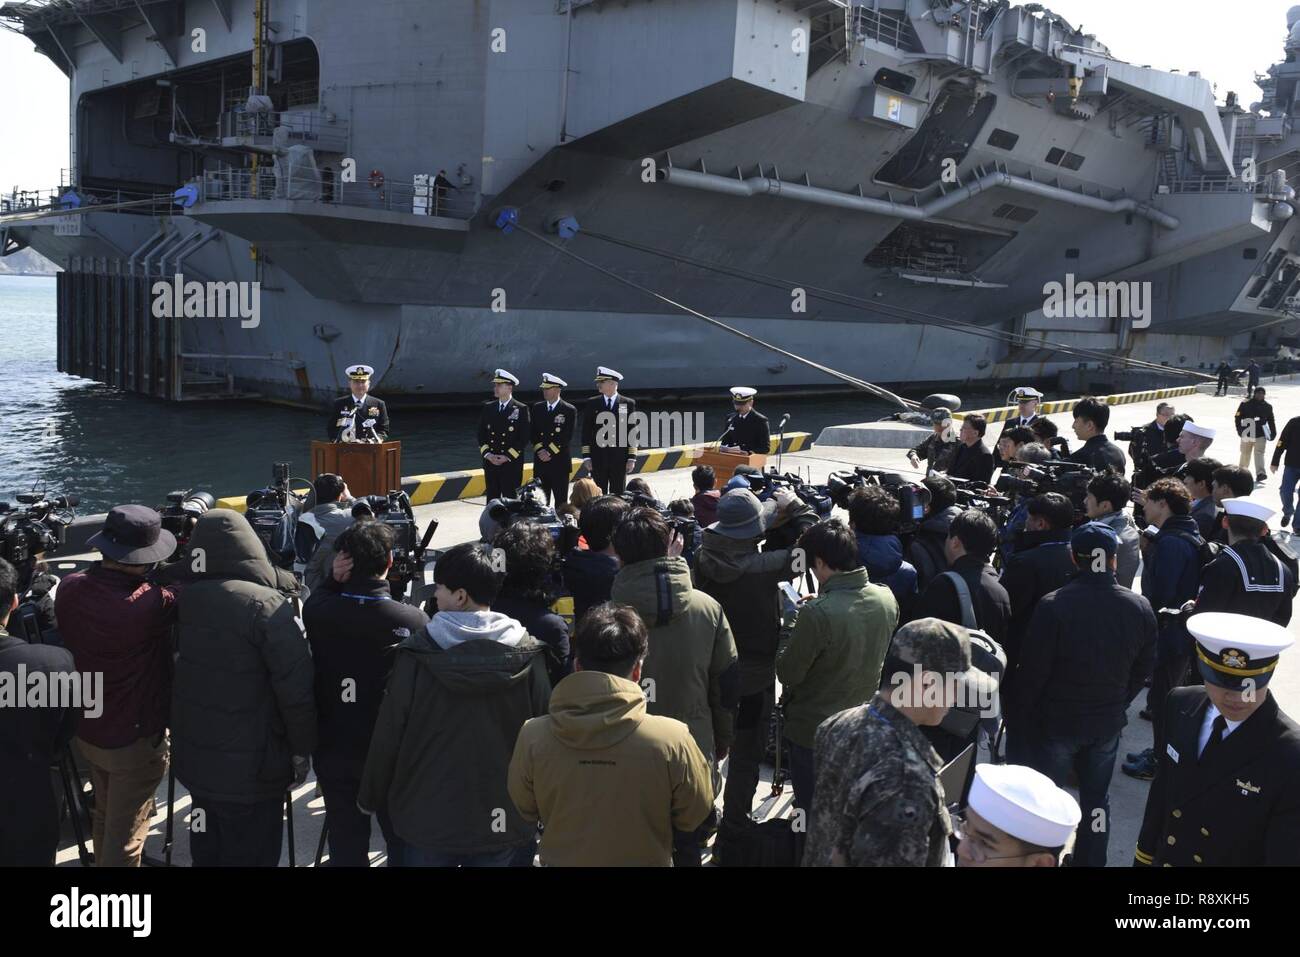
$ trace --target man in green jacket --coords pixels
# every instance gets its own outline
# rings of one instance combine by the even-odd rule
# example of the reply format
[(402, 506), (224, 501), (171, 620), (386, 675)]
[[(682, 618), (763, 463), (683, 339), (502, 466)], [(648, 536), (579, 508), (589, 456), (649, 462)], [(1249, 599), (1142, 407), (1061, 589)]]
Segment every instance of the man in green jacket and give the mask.
[[(733, 710), (738, 702), (740, 683), (737, 651), (730, 626), (719, 602), (692, 587), (691, 571), (681, 555), (682, 542), (656, 510), (638, 507), (628, 514), (615, 531), (612, 544), (623, 566), (613, 582), (611, 600), (633, 607), (649, 628), (649, 649), (642, 670), (641, 684), (646, 694), (648, 712), (684, 721), (711, 766), (726, 756), (733, 736)], [(675, 866), (699, 866), (701, 833), (677, 835), (674, 857)]]
[(898, 603), (887, 586), (870, 584), (866, 570), (860, 565), (855, 535), (842, 521), (831, 519), (816, 524), (802, 535), (798, 543), (807, 566), (818, 582), (819, 595), (801, 605), (788, 645), (777, 661), (777, 675), (784, 689), (785, 738), (790, 742), (789, 763), (796, 807), (809, 811), (812, 807), (814, 777), (813, 754), (814, 738), (818, 725), (829, 716), (867, 701), (879, 687), (884, 658), (899, 617)]

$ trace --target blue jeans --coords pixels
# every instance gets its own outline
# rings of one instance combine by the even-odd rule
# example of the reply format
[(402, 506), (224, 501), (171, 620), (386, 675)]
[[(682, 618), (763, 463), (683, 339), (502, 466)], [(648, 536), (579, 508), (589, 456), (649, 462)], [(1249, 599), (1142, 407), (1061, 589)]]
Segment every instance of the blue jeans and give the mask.
[(1077, 775), (1082, 818), (1077, 828), (1073, 859), (1076, 866), (1104, 867), (1106, 863), (1110, 817), (1109, 786), (1113, 773), (1120, 737), (1118, 733), (1103, 737), (1084, 735), (1053, 735), (1030, 728), (1008, 737), (1008, 760), (1012, 763), (1024, 764), (1051, 778), (1058, 786), (1065, 787), (1072, 771)]
[(1300, 479), (1300, 467), (1284, 466), (1280, 490), (1280, 494), (1284, 515), (1289, 517), (1295, 513), (1295, 494), (1297, 483)]
[(402, 866), (411, 867), (494, 867), (527, 866), (531, 865), (531, 859), (526, 866), (521, 862), (520, 845), (511, 845), (492, 851), (473, 853), (457, 853), (416, 847), (408, 844), (402, 848)]

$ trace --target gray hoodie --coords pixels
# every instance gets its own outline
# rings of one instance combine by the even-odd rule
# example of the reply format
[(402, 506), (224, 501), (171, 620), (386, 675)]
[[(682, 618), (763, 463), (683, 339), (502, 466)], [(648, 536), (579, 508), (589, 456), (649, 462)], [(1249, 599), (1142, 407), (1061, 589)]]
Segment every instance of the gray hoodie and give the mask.
[(503, 614), (489, 610), (466, 612), (438, 612), (430, 621), (427, 627), (428, 634), (444, 651), (469, 640), (478, 639), (492, 640), (509, 647), (517, 647), (527, 634), (520, 622)]
[(1131, 588), (1136, 576), (1139, 564), (1139, 544), (1140, 534), (1131, 516), (1126, 512), (1113, 512), (1097, 520), (1115, 531), (1120, 540), (1117, 556), (1117, 582), (1127, 588)]

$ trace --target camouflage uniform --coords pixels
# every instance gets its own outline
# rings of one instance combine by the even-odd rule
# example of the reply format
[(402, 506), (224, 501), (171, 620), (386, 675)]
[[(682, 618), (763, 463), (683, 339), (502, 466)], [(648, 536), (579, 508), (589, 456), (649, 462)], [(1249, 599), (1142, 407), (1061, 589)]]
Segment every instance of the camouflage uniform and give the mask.
[(928, 463), (927, 474), (938, 472), (946, 473), (952, 464), (960, 444), (956, 441), (945, 442), (938, 436), (932, 434), (912, 450), (918, 458)]
[(994, 678), (971, 666), (971, 643), (965, 628), (930, 617), (906, 624), (894, 636), (884, 670), (886, 689), (876, 693), (867, 704), (835, 714), (820, 724), (814, 737), (816, 778), (803, 866), (941, 866), (947, 860), (952, 829), (941, 784), (936, 776), (943, 763), (919, 727), (892, 705), (896, 673), (913, 674), (915, 665), (962, 683), (971, 694), (986, 695), (996, 688)]
[(810, 830), (803, 860), (803, 866), (941, 866), (948, 852), (947, 839), (952, 831), (941, 786), (936, 775), (943, 762), (919, 728), (889, 703), (887, 694), (878, 692), (867, 704), (835, 714), (820, 725), (816, 733), (816, 777)]

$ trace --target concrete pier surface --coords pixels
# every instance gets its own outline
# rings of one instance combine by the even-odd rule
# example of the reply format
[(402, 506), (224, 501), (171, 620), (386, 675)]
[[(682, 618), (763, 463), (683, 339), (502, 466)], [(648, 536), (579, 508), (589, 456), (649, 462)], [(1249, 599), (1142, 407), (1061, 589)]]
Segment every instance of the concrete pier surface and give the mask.
[[(888, 469), (920, 478), (907, 464), (906, 449), (828, 445), (817, 444), (809, 450), (783, 455), (781, 470), (800, 473), (814, 483), (824, 482), (830, 472), (861, 465)], [(1111, 835), (1107, 862), (1112, 866), (1130, 865), (1149, 785), (1121, 774), (1117, 763), (1111, 790)], [(1226, 398), (1212, 396), (1213, 386), (1196, 394), (1168, 399), (1180, 413), (1189, 413), (1197, 423), (1216, 429), (1218, 435), (1208, 454), (1226, 464), (1237, 464), (1240, 449), (1232, 418), (1241, 397), (1241, 390)], [(422, 529), (432, 517), (440, 522), (431, 546), (441, 548), (478, 538), (478, 520), (486, 501), (479, 497), (416, 507), (416, 514)], [(309, 865), (314, 859), (324, 818), (323, 800), (315, 794), (314, 776), (293, 792), (295, 853), (298, 866)], [(1300, 718), (1300, 649), (1300, 645), (1285, 654), (1269, 687), (1287, 713)], [(658, 499), (665, 502), (693, 494), (689, 468), (643, 474)], [(1264, 382), (1279, 428), (1300, 412), (1300, 382)], [(1134, 702), (1120, 744), (1119, 762), (1128, 751), (1139, 751), (1151, 745), (1151, 725), (1137, 716), (1146, 699), (1144, 693)], [(1153, 419), (1157, 400), (1114, 407), (1107, 434), (1144, 425)], [(178, 783), (173, 864), (189, 864), (188, 838), (185, 829), (190, 800)], [(777, 800), (769, 796), (770, 769), (766, 768), (755, 801), (756, 812), (763, 817), (784, 813), (792, 797), (789, 787)], [(157, 794), (157, 808), (145, 851), (150, 856), (161, 855), (166, 804), (165, 780)], [(1251, 498), (1278, 510), (1280, 471), (1256, 489)], [(59, 865), (77, 866), (77, 846), (67, 837), (57, 853)], [(1076, 445), (1071, 428), (1072, 416), (1065, 411), (1050, 414), (1064, 436)], [(372, 833), (371, 864), (384, 864), (383, 841), (376, 824)], [(1291, 541), (1290, 531), (1281, 529), (1275, 518), (1272, 531), (1281, 541)], [(1001, 430), (1001, 424), (992, 424), (986, 440), (991, 447)], [(1292, 621), (1291, 631), (1300, 639), (1300, 622)], [(288, 865), (287, 848), (280, 863)], [(777, 465), (776, 457), (770, 457), (768, 466)]]

